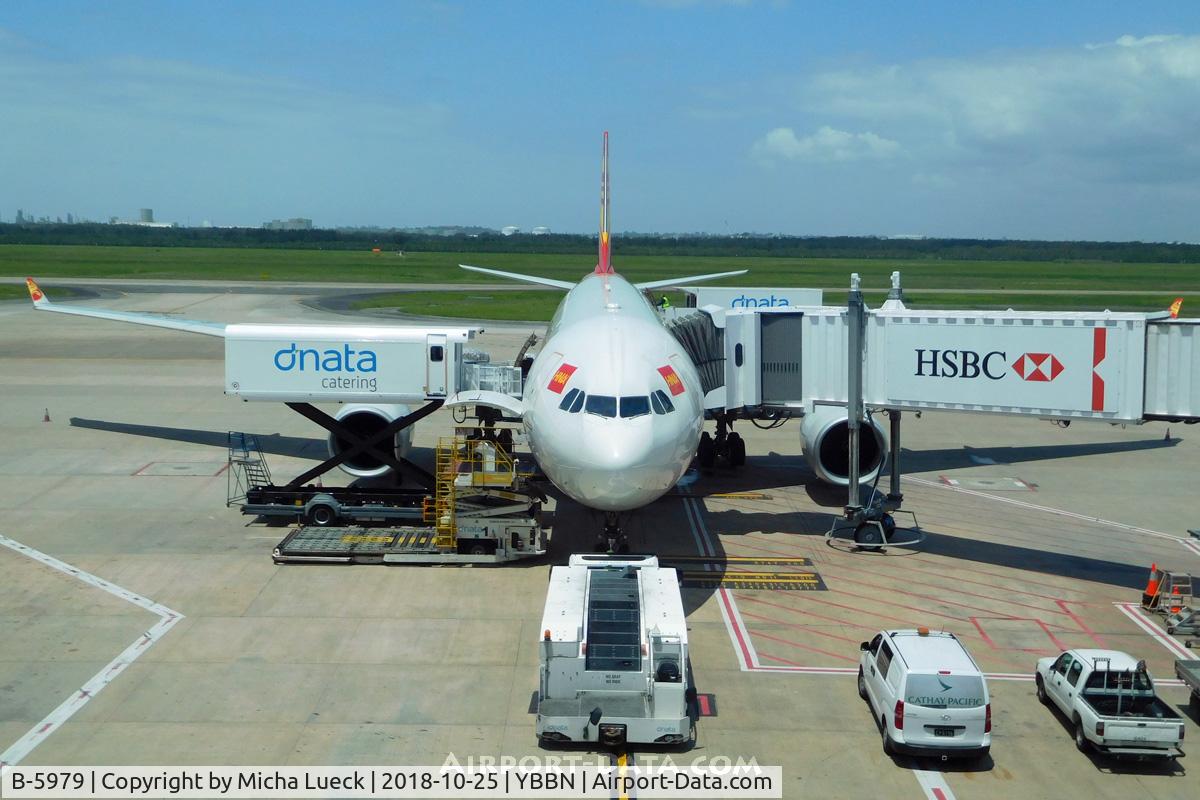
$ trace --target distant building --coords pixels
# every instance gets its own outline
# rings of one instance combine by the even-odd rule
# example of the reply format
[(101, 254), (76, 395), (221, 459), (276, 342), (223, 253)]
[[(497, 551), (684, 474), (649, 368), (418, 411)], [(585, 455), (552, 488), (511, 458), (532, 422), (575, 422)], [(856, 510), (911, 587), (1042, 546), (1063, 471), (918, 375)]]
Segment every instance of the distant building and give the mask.
[(313, 224), (311, 219), (307, 218), (290, 218), (286, 220), (278, 219), (263, 223), (262, 228), (269, 230), (309, 230), (313, 229)]
[(506, 226), (501, 229), (501, 233), (506, 236), (510, 236), (521, 232), (519, 226)]
[(537, 236), (543, 235), (547, 235), (551, 233), (550, 229), (546, 226), (537, 226), (532, 229), (531, 234)]
[(138, 222), (142, 224), (150, 224), (154, 223), (153, 210), (149, 208), (143, 208), (139, 210), (139, 215)]

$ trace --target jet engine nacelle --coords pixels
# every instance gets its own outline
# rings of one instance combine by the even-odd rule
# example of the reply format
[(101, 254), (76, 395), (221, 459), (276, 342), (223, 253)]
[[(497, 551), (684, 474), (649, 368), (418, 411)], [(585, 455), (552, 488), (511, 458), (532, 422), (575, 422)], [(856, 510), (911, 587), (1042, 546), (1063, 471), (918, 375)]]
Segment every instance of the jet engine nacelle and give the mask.
[[(368, 437), (382, 430), (393, 421), (410, 413), (409, 406), (395, 404), (349, 404), (341, 407), (335, 417), (350, 430), (363, 437)], [(345, 472), (356, 477), (378, 477), (390, 473), (393, 469), (369, 452), (360, 452), (338, 466)], [(411, 448), (412, 426), (397, 432), (394, 442), (395, 455), (399, 458), (406, 458)], [(350, 443), (331, 433), (326, 443), (331, 457), (350, 448)]]
[[(807, 461), (821, 481), (834, 485), (845, 486), (849, 484), (849, 428), (846, 410), (833, 406), (817, 406), (814, 412), (805, 414), (802, 420), (800, 430), (802, 449)], [(883, 464), (888, 448), (888, 438), (884, 429), (874, 421), (864, 420), (861, 429), (859, 462), (861, 483), (869, 483), (875, 480)]]

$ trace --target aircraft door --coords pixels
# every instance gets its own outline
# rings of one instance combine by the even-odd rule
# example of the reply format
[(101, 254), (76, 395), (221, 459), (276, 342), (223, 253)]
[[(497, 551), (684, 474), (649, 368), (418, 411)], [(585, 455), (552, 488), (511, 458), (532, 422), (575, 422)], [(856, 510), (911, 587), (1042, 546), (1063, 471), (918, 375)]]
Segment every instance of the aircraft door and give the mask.
[(447, 339), (446, 334), (431, 334), (427, 336), (426, 363), (426, 394), (431, 397), (445, 397), (447, 390), (447, 380), (449, 360), (448, 356)]

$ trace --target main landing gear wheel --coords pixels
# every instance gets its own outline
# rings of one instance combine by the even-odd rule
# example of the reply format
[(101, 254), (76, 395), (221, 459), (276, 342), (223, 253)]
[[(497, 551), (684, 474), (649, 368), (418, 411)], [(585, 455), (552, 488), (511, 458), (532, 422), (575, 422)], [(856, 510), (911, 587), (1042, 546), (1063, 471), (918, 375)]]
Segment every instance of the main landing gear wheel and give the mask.
[(704, 469), (711, 469), (715, 464), (717, 452), (715, 442), (708, 432), (704, 431), (701, 435), (697, 450), (697, 460), (700, 466)]
[(729, 462), (732, 467), (740, 467), (745, 464), (746, 456), (745, 442), (738, 433), (734, 432), (729, 434), (728, 442)]

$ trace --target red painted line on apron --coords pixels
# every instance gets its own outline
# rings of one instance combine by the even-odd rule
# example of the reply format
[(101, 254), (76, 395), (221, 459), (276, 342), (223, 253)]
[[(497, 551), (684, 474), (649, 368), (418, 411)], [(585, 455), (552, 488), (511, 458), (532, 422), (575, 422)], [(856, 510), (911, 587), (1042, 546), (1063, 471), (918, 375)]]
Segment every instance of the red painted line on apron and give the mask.
[(808, 626), (795, 623), (790, 623), (759, 615), (748, 612), (743, 612), (743, 617), (747, 617), (766, 622), (800, 630), (817, 635), (853, 643), (857, 645), (861, 639), (842, 636), (821, 631)]
[[(1017, 601), (961, 590), (955, 590), (956, 594), (990, 600), (1031, 609), (1039, 612), (1066, 613), (1060, 609), (1056, 610)], [(841, 569), (846, 569), (857, 572), (884, 578), (892, 577), (892, 573), (882, 572), (875, 572), (870, 570), (838, 564), (836, 568)], [(920, 581), (905, 581), (910, 585), (930, 586), (937, 588), (944, 588), (936, 584)], [(990, 586), (998, 591), (1010, 593), (1006, 587)], [(1051, 602), (1056, 599), (1043, 595), (1036, 595)], [(955, 583), (960, 582), (955, 579)]]
[(780, 637), (773, 636), (762, 632), (752, 633), (753, 636), (767, 639), (824, 655), (843, 661), (848, 661), (852, 663), (857, 663), (857, 659), (847, 657), (842, 654), (828, 651), (802, 644)]
[(728, 592), (723, 588), (717, 590), (720, 598), (726, 609), (732, 627), (736, 635), (738, 645), (740, 649), (743, 660), (743, 664), (748, 668), (753, 668), (754, 664), (743, 636), (748, 635), (748, 631), (744, 631), (738, 622), (739, 616), (734, 610), (730, 602)]

